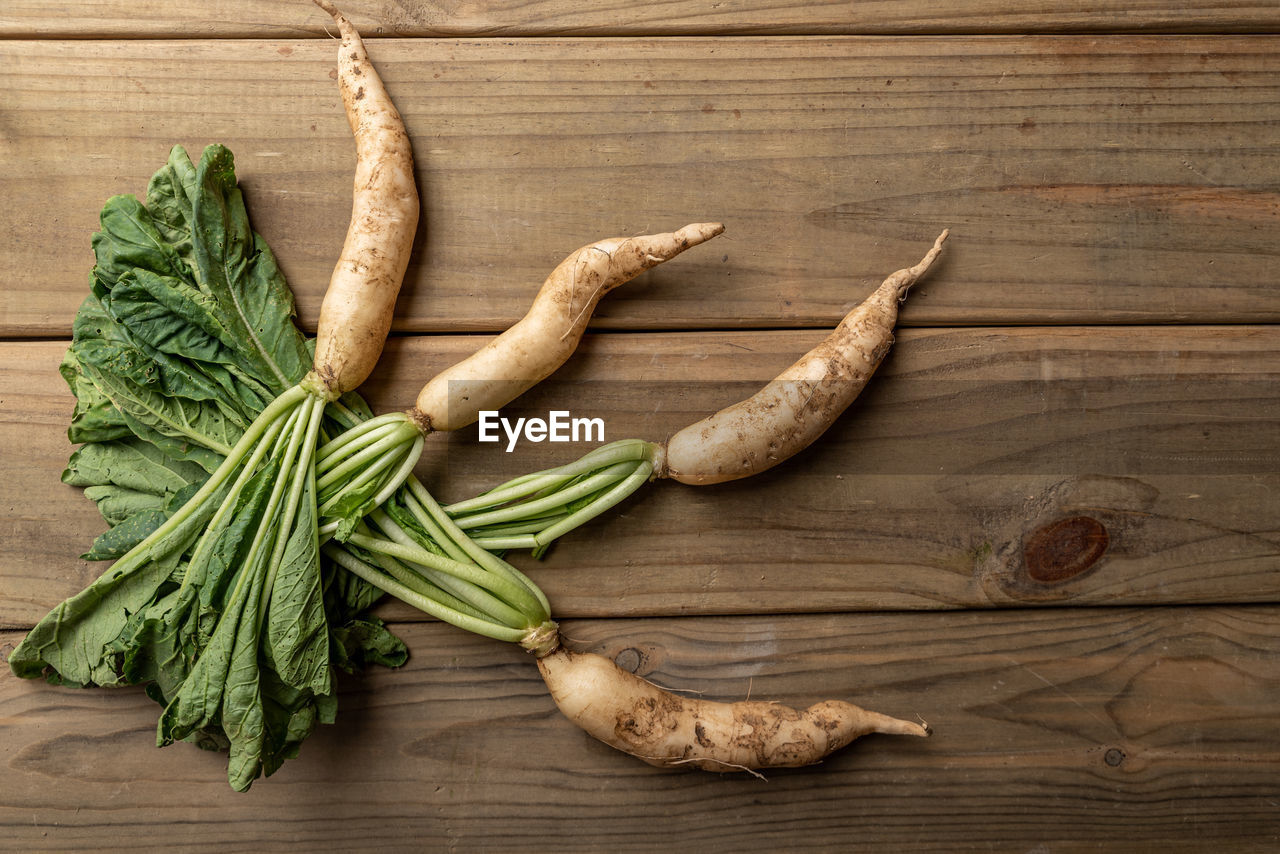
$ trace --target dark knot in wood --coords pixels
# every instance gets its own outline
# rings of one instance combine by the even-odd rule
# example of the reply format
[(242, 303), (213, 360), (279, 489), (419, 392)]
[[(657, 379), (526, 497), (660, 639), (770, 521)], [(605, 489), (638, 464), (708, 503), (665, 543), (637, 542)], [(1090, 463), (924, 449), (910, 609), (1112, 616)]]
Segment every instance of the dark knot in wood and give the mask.
[(1108, 547), (1109, 539), (1105, 526), (1095, 519), (1083, 515), (1055, 521), (1031, 533), (1024, 542), (1024, 564), (1028, 577), (1042, 584), (1056, 584), (1075, 578), (1089, 569), (1100, 559)]

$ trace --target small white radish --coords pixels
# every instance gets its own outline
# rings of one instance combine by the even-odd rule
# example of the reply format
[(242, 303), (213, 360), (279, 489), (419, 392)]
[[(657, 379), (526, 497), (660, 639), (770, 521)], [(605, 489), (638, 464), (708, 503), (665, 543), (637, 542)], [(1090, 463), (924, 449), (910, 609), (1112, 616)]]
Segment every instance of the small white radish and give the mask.
[(473, 423), (481, 410), (497, 410), (554, 372), (574, 352), (600, 299), (610, 291), (660, 263), (723, 232), (720, 223), (696, 223), (670, 233), (603, 240), (577, 250), (557, 266), (543, 284), (526, 315), (471, 356), (434, 377), (423, 387), (409, 415), (424, 432), (455, 430)]
[(759, 473), (793, 456), (817, 439), (856, 398), (890, 349), (899, 306), (909, 287), (927, 271), (939, 254), (949, 231), (944, 230), (920, 263), (891, 274), (869, 298), (850, 312), (828, 337), (754, 396), (724, 409), (675, 433), (656, 454), (655, 475), (694, 485), (721, 483)]
[(370, 60), (357, 30), (328, 0), (314, 1), (334, 18), (341, 35), (338, 76), (342, 98), (355, 139), (357, 155), (352, 212), (346, 240), (323, 301), (318, 326), (312, 384), (320, 384), (331, 398), (358, 387), (370, 374), (381, 353), (390, 328), (395, 302), (408, 264), (420, 213), (410, 141), (402, 120)]
[(823, 701), (801, 711), (780, 704), (763, 701), (715, 702), (677, 695), (624, 670), (606, 657), (559, 649), (538, 659), (538, 667), (559, 709), (568, 718), (598, 740), (655, 766), (692, 767), (715, 772), (752, 771), (766, 768), (795, 767), (813, 764), (865, 734), (876, 733), (928, 736), (931, 732), (926, 725), (892, 718), (839, 700)]

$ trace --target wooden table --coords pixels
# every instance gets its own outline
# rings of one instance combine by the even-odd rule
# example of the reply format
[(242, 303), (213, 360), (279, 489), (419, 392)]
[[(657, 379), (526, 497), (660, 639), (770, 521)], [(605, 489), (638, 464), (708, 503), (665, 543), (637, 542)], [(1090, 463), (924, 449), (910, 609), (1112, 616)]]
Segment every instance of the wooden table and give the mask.
[[(408, 666), (341, 680), (339, 722), (313, 736), (298, 759), (242, 796), (225, 785), (225, 758), (186, 746), (152, 748), (157, 708), (137, 690), (64, 690), (0, 675), (0, 848), (16, 851), (116, 848), (212, 850), (896, 851), (1271, 850), (1280, 842), (1280, 499), (1280, 281), (1280, 40), (1280, 9), (1271, 3), (996, 2), (736, 3), (413, 3), (347, 3), (397, 103), (414, 142), (426, 216), (384, 363), (366, 390), (378, 410), (407, 405), (423, 380), (514, 320), (555, 262), (590, 239), (723, 219), (729, 231), (609, 297), (578, 357), (516, 408), (605, 416), (608, 438), (659, 438), (771, 378), (891, 271), (916, 260), (942, 226), (953, 230), (944, 260), (910, 295), (897, 345), (866, 396), (806, 454), (757, 479), (706, 490), (659, 482), (557, 546), (544, 561), (518, 560), (544, 587), (575, 646), (608, 654), (649, 679), (717, 698), (766, 697), (801, 705), (833, 695), (934, 726), (933, 740), (869, 737), (817, 767), (753, 777), (659, 771), (611, 751), (561, 719), (523, 652), (383, 606), (413, 651)], [(335, 49), (321, 13), (302, 1), (8, 3), (0, 11), (0, 235), (0, 470), (0, 645), (6, 655), (35, 620), (102, 570), (76, 557), (103, 525), (77, 490), (59, 484), (71, 399), (56, 372), (86, 280), (97, 211), (112, 193), (140, 193), (172, 143), (231, 147), (255, 225), (279, 255), (309, 330), (347, 221), (353, 149), (334, 83)], [(584, 446), (528, 446), (512, 456), (476, 443), (475, 429), (431, 444), (419, 473), (448, 499), (583, 452)]]

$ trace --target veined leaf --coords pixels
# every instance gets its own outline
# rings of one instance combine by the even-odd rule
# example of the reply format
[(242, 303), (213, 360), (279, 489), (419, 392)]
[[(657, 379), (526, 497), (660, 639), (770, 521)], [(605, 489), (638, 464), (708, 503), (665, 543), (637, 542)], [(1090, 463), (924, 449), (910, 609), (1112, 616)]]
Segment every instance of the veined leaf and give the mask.
[(62, 478), (63, 483), (78, 486), (112, 485), (151, 494), (165, 500), (194, 483), (202, 483), (206, 477), (205, 471), (194, 463), (174, 459), (164, 454), (153, 445), (131, 436), (127, 439), (87, 444), (73, 452)]
[(283, 683), (298, 689), (307, 689), (319, 694), (326, 694), (332, 691), (328, 632), (319, 562), (319, 547), (316, 524), (314, 492), (308, 483), (280, 564), (276, 570), (266, 622), (266, 642), (264, 650)]
[(228, 421), (220, 407), (206, 401), (194, 401), (171, 397), (132, 382), (122, 376), (98, 368), (91, 363), (82, 363), (86, 375), (115, 405), (134, 435), (155, 445), (171, 457), (196, 463), (211, 473), (229, 452), (242, 433), (242, 426)]
[(293, 321), (295, 311), (293, 298), (268, 247), (251, 229), (240, 189), (236, 186), (233, 156), (229, 150), (217, 145), (207, 147), (198, 166), (193, 211), (193, 257), (198, 285), (218, 303), (226, 326), (244, 345), (248, 356), (260, 367), (260, 376), (275, 378), (271, 386), (279, 392), (297, 383), (311, 367), (304, 341)]
[(108, 200), (100, 215), (101, 230), (94, 234), (91, 241), (96, 259), (95, 272), (101, 285), (109, 288), (123, 275), (138, 269), (150, 270), (161, 275), (191, 278), (191, 270), (173, 246), (157, 228), (148, 210), (134, 196), (120, 195)]

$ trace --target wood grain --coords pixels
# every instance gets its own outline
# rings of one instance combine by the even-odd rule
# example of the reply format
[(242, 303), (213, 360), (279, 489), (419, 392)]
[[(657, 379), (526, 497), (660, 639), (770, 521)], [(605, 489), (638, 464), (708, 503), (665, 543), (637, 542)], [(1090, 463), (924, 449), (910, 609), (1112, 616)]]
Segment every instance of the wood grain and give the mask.
[[(375, 36), (455, 36), (606, 35), (635, 37), (677, 34), (939, 34), (1031, 32), (1229, 32), (1274, 31), (1280, 24), (1280, 14), (1271, 6), (1245, 0), (1167, 4), (1125, 2), (1121, 0), (1043, 0), (1013, 4), (996, 0), (958, 0), (944, 5), (917, 0), (871, 0), (867, 2), (783, 2), (755, 0), (715, 4), (676, 0), (660, 3), (573, 2), (569, 0), (454, 0), (445, 3), (414, 0), (367, 2), (351, 0), (341, 6), (363, 32)], [(173, 2), (106, 0), (49, 3), (38, 0), (10, 0), (0, 12), (0, 38), (109, 37), (279, 38), (323, 34), (323, 20), (302, 0), (229, 0), (213, 8), (191, 0)]]
[[(889, 272), (916, 260), (943, 225), (953, 229), (947, 256), (904, 308), (905, 325), (1273, 322), (1280, 318), (1280, 291), (1271, 286), (1280, 234), (1280, 159), (1272, 140), (1280, 112), (1280, 54), (1277, 37), (1080, 37), (386, 40), (376, 43), (373, 55), (408, 122), (418, 158), (426, 221), (396, 314), (399, 331), (498, 330), (521, 315), (545, 274), (572, 249), (603, 236), (665, 230), (694, 220), (723, 219), (727, 234), (652, 272), (602, 303), (596, 327), (637, 329), (828, 326)], [(254, 223), (275, 249), (298, 296), (303, 324), (312, 325), (348, 218), (352, 144), (332, 80), (333, 42), (307, 41), (2, 41), (7, 90), (0, 107), (0, 225), (6, 285), (0, 293), (0, 337), (65, 335), (84, 288), (97, 212), (112, 193), (140, 193), (173, 144), (226, 143), (235, 151)]]
[(600, 651), (660, 684), (697, 690), (714, 699), (771, 698), (796, 705), (838, 695), (901, 716), (923, 715), (936, 730), (932, 739), (866, 738), (815, 768), (770, 773), (768, 780), (653, 769), (593, 741), (558, 715), (524, 652), (435, 624), (397, 626), (415, 653), (406, 667), (342, 681), (338, 724), (320, 730), (280, 772), (239, 796), (226, 787), (225, 756), (178, 745), (158, 751), (152, 746), (157, 707), (137, 691), (67, 690), (0, 675), (0, 756), (8, 782), (0, 796), (0, 849), (25, 851), (91, 851), (110, 838), (157, 850), (508, 850), (516, 836), (556, 851), (654, 851), (673, 843), (726, 851), (923, 850), (1265, 851), (1280, 838), (1274, 709), (1280, 685), (1280, 612), (1274, 607), (1179, 608), (1173, 607), (571, 622), (564, 627), (579, 648)]
[[(542, 563), (518, 555), (564, 616), (595, 616), (953, 608), (1029, 605), (1275, 602), (1280, 555), (1275, 496), (1280, 483), (1280, 340), (1269, 326), (906, 330), (867, 393), (808, 452), (756, 478), (709, 489), (658, 482), (564, 541)], [(607, 440), (634, 437), (658, 440), (715, 409), (746, 396), (823, 336), (818, 331), (592, 335), (565, 369), (506, 411), (507, 417), (546, 416), (552, 408), (605, 419)], [(0, 557), (0, 627), (25, 627), (100, 573), (102, 567), (73, 559), (103, 527), (91, 505), (57, 479), (69, 449), (63, 437), (72, 401), (56, 374), (61, 342), (0, 343), (0, 444), (32, 450), (0, 458), (8, 542)], [(460, 500), (524, 472), (569, 461), (592, 445), (522, 445), (515, 454), (478, 441), (476, 428), (431, 439), (418, 473), (445, 500)], [(379, 412), (410, 405), (421, 381), (485, 341), (476, 335), (394, 338), (367, 392)], [(1081, 564), (1087, 548), (1063, 521), (1082, 518), (1106, 531), (1106, 551)]]

